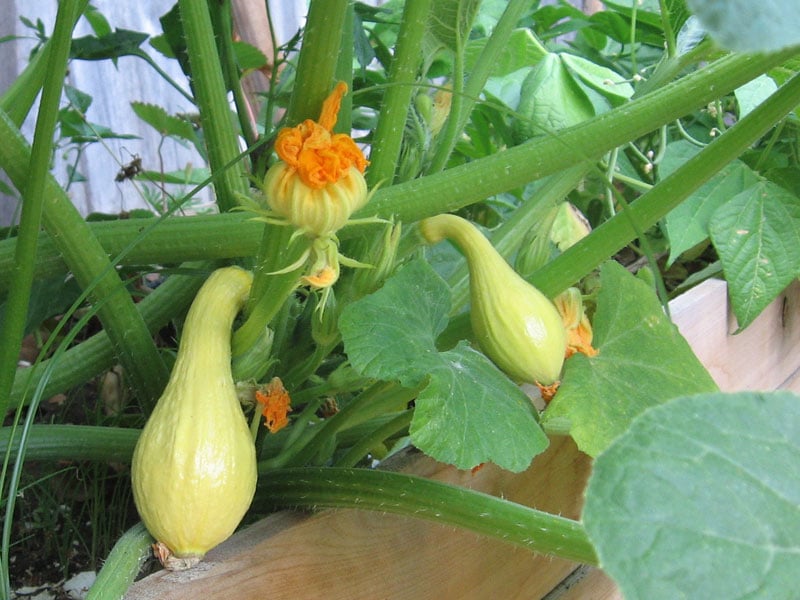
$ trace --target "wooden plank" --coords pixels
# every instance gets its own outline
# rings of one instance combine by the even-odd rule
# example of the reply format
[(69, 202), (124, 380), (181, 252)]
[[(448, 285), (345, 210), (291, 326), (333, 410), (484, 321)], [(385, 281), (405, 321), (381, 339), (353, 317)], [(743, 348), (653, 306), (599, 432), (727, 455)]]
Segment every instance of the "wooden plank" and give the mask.
[[(338, 600), (357, 598), (425, 599), (454, 598), (483, 598), (566, 600), (623, 600), (620, 592), (603, 571), (535, 555), (495, 540), (414, 519), (354, 510), (325, 511), (310, 516), (286, 511), (271, 516), (242, 531), (211, 552), (201, 566), (185, 573), (158, 572), (133, 585), (125, 600), (184, 600), (201, 597), (205, 600), (271, 598), (278, 600), (302, 597)], [(737, 327), (729, 309), (725, 282), (709, 280), (671, 303), (672, 319), (724, 391), (785, 388), (800, 391), (800, 368), (796, 349), (800, 340), (800, 284), (794, 282), (745, 332), (733, 334)], [(583, 491), (590, 469), (590, 459), (578, 451), (570, 438), (552, 438), (550, 448), (524, 473), (515, 475), (489, 465), (474, 474), (441, 464), (419, 454), (403, 454), (407, 462), (395, 465), (396, 469), (478, 490), (576, 519), (580, 513)]]
[[(382, 598), (417, 600), (424, 598), (540, 598), (576, 568), (571, 562), (539, 556), (500, 541), (416, 519), (356, 510), (327, 510), (305, 518), (284, 512), (268, 517), (214, 549), (198, 567), (182, 573), (159, 572), (133, 585), (125, 600), (176, 600), (202, 597), (206, 600), (234, 598), (243, 600), (269, 597), (274, 600), (323, 597), (330, 600), (360, 598)], [(550, 448), (524, 473), (517, 476), (488, 464), (475, 474), (443, 465), (416, 453), (402, 470), (501, 496), (521, 503), (575, 518), (580, 514), (582, 494), (591, 464), (568, 437), (553, 438)]]
[(798, 348), (800, 344), (800, 282), (795, 281), (744, 331), (735, 334), (738, 327), (727, 298), (727, 284), (720, 280), (708, 280), (670, 303), (672, 318), (699, 358), (723, 391), (754, 390), (768, 390), (787, 387), (798, 391)]
[(587, 566), (582, 564), (541, 600), (625, 600), (616, 585), (602, 570)]

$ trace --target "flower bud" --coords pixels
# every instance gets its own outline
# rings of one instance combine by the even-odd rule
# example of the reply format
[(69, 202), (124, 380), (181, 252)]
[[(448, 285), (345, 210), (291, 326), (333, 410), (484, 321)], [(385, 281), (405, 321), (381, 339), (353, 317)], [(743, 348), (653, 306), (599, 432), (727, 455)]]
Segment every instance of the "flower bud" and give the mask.
[(484, 353), (509, 376), (517, 381), (549, 385), (558, 380), (564, 360), (567, 341), (562, 319), (552, 302), (518, 275), (499, 254), (485, 237), (470, 222), (453, 215), (440, 215), (420, 222), (420, 231), (429, 244), (448, 238), (455, 242), (466, 256), (470, 272), (471, 320), (473, 331)]

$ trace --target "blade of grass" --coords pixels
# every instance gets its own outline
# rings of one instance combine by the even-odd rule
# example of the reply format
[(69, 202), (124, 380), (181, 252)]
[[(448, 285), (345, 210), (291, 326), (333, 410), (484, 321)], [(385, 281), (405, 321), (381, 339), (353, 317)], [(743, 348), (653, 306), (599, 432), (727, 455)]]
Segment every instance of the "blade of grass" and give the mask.
[(0, 325), (0, 338), (3, 342), (0, 346), (0, 415), (5, 415), (8, 405), (8, 396), (12, 387), (29, 305), (37, 248), (38, 234), (41, 224), (46, 196), (45, 177), (49, 170), (59, 106), (71, 43), (72, 29), (76, 20), (89, 2), (85, 0), (67, 0), (59, 5), (50, 50), (48, 54), (42, 96), (35, 128), (34, 139), (27, 167), (29, 176), (15, 184), (24, 197), (14, 260), (15, 267), (7, 300), (4, 320)]
[[(30, 177), (15, 184), (24, 197), (16, 251), (16, 269), (7, 301), (4, 321), (0, 326), (0, 339), (4, 340), (0, 347), (0, 415), (5, 416), (22, 340), (32, 285), (37, 241), (46, 197), (45, 176), (48, 172), (59, 105), (68, 59), (73, 27), (78, 16), (89, 2), (83, 0), (66, 0), (59, 4), (50, 48), (47, 57), (42, 96), (35, 128), (34, 141), (28, 164)], [(10, 534), (17, 476), (9, 487), (2, 537), (0, 564), (0, 589), (5, 597), (10, 597), (9, 556)], [(5, 482), (7, 463), (4, 459), (1, 481)], [(0, 485), (0, 492), (6, 488)]]
[[(2, 541), (0, 548), (3, 579), (0, 583), (0, 592), (9, 588), (8, 571), (8, 561), (13, 518), (19, 490), (19, 484), (23, 470), (28, 439), (33, 422), (38, 412), (38, 407), (43, 397), (43, 388), (52, 371), (46, 370), (32, 397), (31, 404), (27, 412), (21, 429), (10, 477), (8, 477), (8, 468), (12, 454), (10, 446), (5, 452), (0, 471), (0, 490), (6, 490), (6, 480), (8, 479), (4, 516), (2, 523)], [(59, 357), (72, 342), (77, 334), (101, 308), (102, 302), (97, 304), (83, 314), (76, 325), (62, 337), (61, 333), (70, 316), (74, 315), (78, 307), (82, 305), (88, 292), (84, 291), (65, 314), (66, 318), (59, 323), (44, 346), (43, 353), (58, 340), (58, 345), (53, 358)], [(22, 415), (22, 409), (20, 405), (14, 414), (9, 435), (14, 438)]]
[[(46, 201), (44, 208), (43, 222), (82, 289), (91, 291), (100, 304), (99, 316), (111, 339), (115, 350), (139, 398), (146, 403), (156, 400), (167, 380), (168, 372), (148, 331), (123, 283), (110, 264), (107, 254), (92, 235), (90, 229), (51, 174), (47, 173), (42, 179)], [(29, 178), (29, 163), (30, 151), (24, 138), (4, 113), (0, 113), (0, 165), (18, 189), (24, 189)], [(0, 397), (0, 414), (4, 414), (8, 399), (7, 395)]]

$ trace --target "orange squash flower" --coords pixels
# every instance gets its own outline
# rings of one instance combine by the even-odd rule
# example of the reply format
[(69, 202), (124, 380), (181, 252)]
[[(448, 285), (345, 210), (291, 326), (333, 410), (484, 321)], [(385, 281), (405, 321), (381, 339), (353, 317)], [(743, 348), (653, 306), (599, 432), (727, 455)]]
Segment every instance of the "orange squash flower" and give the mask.
[(279, 377), (274, 377), (263, 390), (256, 390), (255, 395), (256, 400), (262, 407), (262, 414), (265, 418), (265, 425), (273, 435), (288, 424), (288, 413), (292, 411), (290, 404), (291, 400)]
[(580, 291), (575, 287), (566, 289), (553, 300), (561, 316), (567, 333), (567, 348), (565, 357), (568, 358), (574, 354), (580, 352), (590, 357), (598, 355), (599, 351), (592, 346), (593, 334), (591, 323), (585, 313)]
[[(260, 219), (269, 223), (293, 225), (302, 234), (312, 238), (312, 244), (299, 260), (276, 273), (288, 272), (306, 266), (306, 271), (300, 282), (327, 294), (339, 278), (340, 264), (351, 267), (363, 267), (367, 266), (339, 254), (336, 232), (346, 224), (358, 222), (350, 219), (350, 215), (368, 202), (369, 198), (366, 181), (363, 174), (368, 162), (360, 149), (349, 135), (333, 133), (342, 98), (347, 93), (347, 85), (340, 81), (324, 102), (319, 119), (315, 121), (308, 119), (296, 126), (282, 129), (277, 136), (274, 148), (280, 159), (267, 172), (262, 187), (269, 211), (257, 211), (265, 216)], [(359, 222), (377, 222), (379, 219), (365, 219)]]
[(280, 159), (267, 173), (264, 182), (267, 203), (272, 211), (312, 237), (329, 237), (344, 225), (352, 213), (363, 206), (368, 200), (367, 188), (363, 173), (368, 163), (360, 149), (348, 134), (333, 134), (342, 97), (347, 91), (346, 83), (340, 82), (324, 102), (318, 122), (308, 119), (296, 126), (282, 129), (276, 138), (275, 149)]
[(275, 142), (275, 149), (279, 157), (290, 167), (294, 169), (305, 184), (313, 189), (321, 189), (328, 185), (348, 176), (350, 167), (355, 167), (360, 173), (364, 172), (367, 162), (362, 152), (348, 134), (332, 134), (340, 107), (342, 98), (347, 93), (347, 85), (340, 81), (324, 102), (318, 122), (308, 119), (295, 127), (285, 128), (280, 131)]

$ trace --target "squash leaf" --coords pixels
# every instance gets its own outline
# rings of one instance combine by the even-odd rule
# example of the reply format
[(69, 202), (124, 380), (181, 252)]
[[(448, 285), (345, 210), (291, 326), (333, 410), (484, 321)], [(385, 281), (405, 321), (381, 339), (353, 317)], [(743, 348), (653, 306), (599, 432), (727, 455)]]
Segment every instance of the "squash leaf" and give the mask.
[(715, 41), (730, 50), (744, 52), (769, 52), (800, 44), (800, 13), (797, 9), (796, 0), (760, 0), (756, 2), (752, 0), (688, 0), (689, 6)]
[(783, 290), (800, 272), (800, 201), (794, 194), (771, 182), (763, 181), (739, 193), (714, 212), (710, 228), (711, 238), (720, 257), (729, 286), (732, 306), (741, 330), (751, 323)]
[(583, 521), (598, 554), (602, 568), (615, 579), (626, 599), (664, 600), (678, 598), (775, 599), (796, 597), (800, 559), (800, 420), (800, 397), (788, 392), (763, 393), (743, 392), (733, 394), (713, 393), (679, 398), (645, 412), (628, 430), (597, 457), (587, 489)]
[(480, 7), (480, 0), (440, 0), (433, 3), (429, 24), (429, 33), (444, 47), (454, 52), (461, 52), (467, 41), (476, 15)]
[(601, 269), (601, 284), (593, 326), (595, 347), (599, 349), (599, 355), (589, 358), (579, 353), (568, 359), (560, 389), (544, 413), (542, 421), (545, 426), (559, 431), (568, 430), (580, 449), (591, 456), (596, 456), (614, 439), (628, 429), (633, 419), (648, 408), (679, 396), (717, 390), (716, 385), (676, 328), (665, 315), (659, 302), (649, 286), (629, 273), (617, 263), (608, 262)]
[(466, 470), (488, 461), (515, 472), (526, 469), (533, 458), (548, 446), (547, 438), (537, 423), (535, 411), (528, 397), (484, 356), (463, 342), (445, 352), (438, 352), (435, 341), (447, 323), (450, 306), (450, 293), (446, 284), (425, 261), (413, 261), (401, 269), (378, 291), (343, 308), (339, 324), (346, 351), (352, 365), (362, 375), (384, 380), (394, 380), (409, 388), (421, 387), (410, 429), (411, 440), (421, 451), (436, 459)]
[(565, 65), (560, 55), (548, 52), (532, 69), (522, 84), (519, 104), (517, 108), (518, 118), (513, 121), (512, 126), (515, 138), (520, 143), (538, 135), (559, 131), (588, 119), (594, 116), (594, 108), (588, 96), (575, 80)]
[[(727, 165), (715, 176), (697, 190), (667, 215), (665, 222), (670, 242), (670, 253), (667, 265), (672, 264), (685, 252), (709, 237), (709, 226), (714, 212), (731, 198), (752, 186), (758, 181), (758, 175), (741, 161), (733, 161)], [(659, 166), (659, 175), (663, 178), (670, 174), (698, 152), (699, 148), (685, 141), (679, 141), (669, 145), (667, 153)]]

